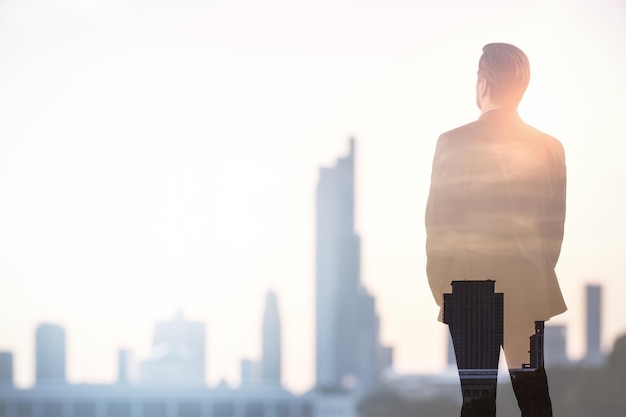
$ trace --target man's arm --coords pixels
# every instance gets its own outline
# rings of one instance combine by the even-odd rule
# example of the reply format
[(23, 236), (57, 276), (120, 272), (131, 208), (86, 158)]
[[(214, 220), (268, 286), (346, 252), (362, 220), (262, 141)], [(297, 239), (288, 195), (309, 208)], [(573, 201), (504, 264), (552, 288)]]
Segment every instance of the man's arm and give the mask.
[(442, 135), (438, 140), (432, 167), (431, 184), (426, 210), (425, 221), (427, 236), (426, 246), (427, 258), (427, 272), (430, 288), (437, 304), (441, 306), (443, 301), (443, 294), (446, 286), (450, 284), (449, 268), (454, 253), (458, 246), (458, 229), (457, 225), (461, 209), (461, 192), (463, 188), (459, 182), (459, 176), (455, 174), (456, 166), (447, 138)]
[(564, 151), (562, 146), (559, 142), (555, 140), (554, 144), (550, 149), (552, 157), (550, 163), (551, 181), (551, 193), (546, 208), (541, 230), (544, 249), (551, 267), (555, 267), (559, 258), (564, 234), (564, 226), (566, 207), (566, 169)]

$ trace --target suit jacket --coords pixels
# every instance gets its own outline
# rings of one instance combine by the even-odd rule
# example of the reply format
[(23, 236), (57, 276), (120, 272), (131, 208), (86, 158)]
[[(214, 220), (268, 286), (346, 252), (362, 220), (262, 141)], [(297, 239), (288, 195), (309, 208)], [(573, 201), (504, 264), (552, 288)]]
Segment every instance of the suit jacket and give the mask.
[[(566, 172), (564, 153), (561, 143), (556, 139), (524, 123), (515, 110), (499, 108), (485, 112), (478, 120), (443, 134), (439, 137), (433, 163), (430, 192), (426, 211), (427, 251), (427, 274), (431, 290), (438, 305), (442, 306), (444, 293), (451, 292), (451, 280), (496, 280), (496, 291), (504, 293), (505, 321), (509, 324), (548, 319), (567, 310), (564, 302), (554, 269), (560, 254), (565, 216)], [(442, 320), (442, 309), (438, 319)]]

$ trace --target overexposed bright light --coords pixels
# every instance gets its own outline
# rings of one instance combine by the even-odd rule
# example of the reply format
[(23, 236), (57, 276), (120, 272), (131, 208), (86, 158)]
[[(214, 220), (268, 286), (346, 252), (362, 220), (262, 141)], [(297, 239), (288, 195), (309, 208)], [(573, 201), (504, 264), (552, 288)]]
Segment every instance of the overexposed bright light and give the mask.
[(540, 87), (533, 87), (531, 83), (518, 109), (520, 115), (525, 122), (549, 134), (555, 135), (557, 131), (561, 128), (561, 123), (559, 119), (559, 105), (551, 92)]

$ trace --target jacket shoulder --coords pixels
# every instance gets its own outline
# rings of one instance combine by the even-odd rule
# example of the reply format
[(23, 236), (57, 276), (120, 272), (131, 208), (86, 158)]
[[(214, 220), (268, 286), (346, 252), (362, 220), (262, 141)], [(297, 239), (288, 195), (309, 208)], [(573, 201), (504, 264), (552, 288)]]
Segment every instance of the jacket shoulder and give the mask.
[(470, 134), (480, 129), (478, 121), (471, 122), (445, 132), (440, 135), (440, 138), (445, 138), (448, 140), (460, 140), (467, 137), (469, 133)]
[(524, 123), (525, 128), (528, 130), (529, 134), (533, 139), (542, 143), (552, 152), (559, 155), (564, 155), (564, 149), (562, 143), (556, 138), (528, 124)]
[[(439, 138), (439, 142), (454, 143), (458, 143), (473, 138), (499, 137), (502, 133), (501, 126), (494, 128), (489, 122), (485, 123), (479, 119), (442, 133)], [(509, 125), (504, 129), (516, 136), (542, 147), (548, 148), (553, 155), (564, 155), (562, 143), (556, 138), (518, 119), (517, 121)]]

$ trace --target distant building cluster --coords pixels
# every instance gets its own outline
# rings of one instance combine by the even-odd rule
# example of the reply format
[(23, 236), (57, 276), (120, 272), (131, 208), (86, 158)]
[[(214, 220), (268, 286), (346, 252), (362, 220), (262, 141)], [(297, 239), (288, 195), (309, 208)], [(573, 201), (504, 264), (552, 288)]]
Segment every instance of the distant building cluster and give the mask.
[(547, 368), (554, 367), (566, 367), (576, 365), (587, 367), (599, 367), (604, 365), (606, 358), (606, 353), (602, 351), (601, 344), (602, 314), (602, 299), (601, 301), (602, 288), (600, 285), (590, 284), (585, 286), (586, 306), (585, 314), (586, 318), (586, 352), (584, 357), (578, 362), (573, 361), (568, 357), (567, 350), (567, 339), (566, 326), (562, 325), (555, 325), (545, 324), (544, 345), (545, 365)]
[(158, 323), (155, 327), (151, 355), (135, 367), (132, 352), (125, 350), (118, 351), (118, 381), (114, 384), (91, 385), (87, 384), (68, 384), (66, 378), (66, 336), (63, 328), (55, 324), (40, 324), (35, 333), (36, 385), (29, 389), (17, 389), (13, 383), (13, 355), (8, 352), (0, 352), (0, 417), (327, 417), (338, 416), (355, 417), (355, 399), (349, 394), (310, 392), (298, 397), (281, 387), (281, 335), (277, 296), (271, 291), (267, 296), (263, 319), (262, 354), (258, 370), (242, 366), (242, 382), (239, 388), (229, 388), (224, 381), (216, 387), (207, 387), (205, 383), (205, 327), (203, 323), (186, 320), (179, 310), (173, 320)]
[(355, 141), (351, 138), (349, 156), (339, 159), (333, 168), (321, 168), (317, 188), (316, 249), (316, 389), (297, 397), (282, 387), (281, 323), (276, 293), (269, 292), (266, 297), (262, 323), (261, 359), (244, 358), (241, 362), (241, 386), (233, 390), (223, 383), (213, 388), (206, 387), (205, 360), (206, 341), (204, 323), (186, 320), (179, 310), (174, 320), (156, 323), (150, 356), (136, 366), (132, 351), (118, 350), (118, 380), (116, 384), (104, 385), (66, 384), (66, 363), (65, 332), (61, 325), (43, 324), (36, 329), (36, 382), (32, 389), (18, 389), (13, 386), (13, 358), (10, 352), (0, 352), (0, 417), (351, 417), (356, 415), (356, 402), (358, 398), (381, 387), (381, 372), (392, 365), (393, 351), (391, 347), (381, 346), (379, 338), (379, 322), (374, 299), (362, 285), (360, 274), (360, 239), (355, 230), (354, 171)]
[[(156, 323), (150, 356), (139, 364), (138, 376), (132, 352), (128, 350), (119, 350), (118, 355), (118, 383), (123, 384), (131, 384), (137, 382), (141, 385), (152, 386), (205, 386), (206, 377), (205, 340), (205, 323), (186, 320), (180, 309), (173, 320)], [(271, 291), (267, 295), (262, 324), (262, 358), (258, 361), (242, 360), (242, 385), (259, 384), (281, 387), (281, 329), (277, 295)]]

